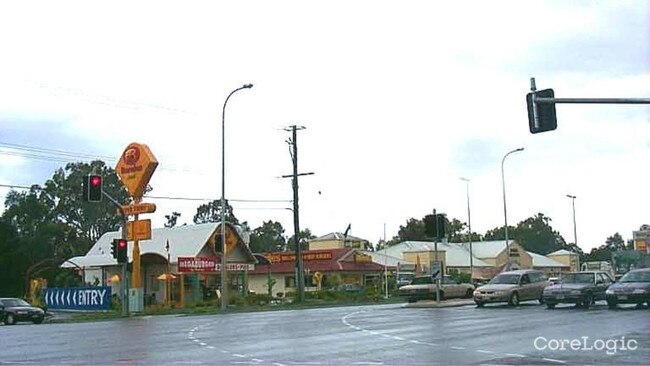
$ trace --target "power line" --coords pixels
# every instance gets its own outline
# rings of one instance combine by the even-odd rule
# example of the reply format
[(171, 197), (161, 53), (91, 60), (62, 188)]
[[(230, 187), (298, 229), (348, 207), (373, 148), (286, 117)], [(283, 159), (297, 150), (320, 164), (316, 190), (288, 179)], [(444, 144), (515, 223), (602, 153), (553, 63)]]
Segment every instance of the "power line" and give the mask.
[[(181, 197), (159, 196), (153, 196), (145, 195), (144, 198), (157, 199), (175, 200), (196, 201), (213, 201), (219, 199), (213, 198), (201, 198)], [(293, 202), (290, 200), (279, 200), (261, 199), (257, 200), (253, 199), (228, 199), (228, 202), (251, 203), (288, 203)], [(32, 189), (33, 186), (18, 185), (4, 184), (0, 184), (0, 187), (10, 188), (27, 189)], [(34, 189), (44, 189), (40, 186)], [(283, 208), (272, 208), (275, 209), (285, 209)], [(271, 207), (266, 209), (272, 209)]]

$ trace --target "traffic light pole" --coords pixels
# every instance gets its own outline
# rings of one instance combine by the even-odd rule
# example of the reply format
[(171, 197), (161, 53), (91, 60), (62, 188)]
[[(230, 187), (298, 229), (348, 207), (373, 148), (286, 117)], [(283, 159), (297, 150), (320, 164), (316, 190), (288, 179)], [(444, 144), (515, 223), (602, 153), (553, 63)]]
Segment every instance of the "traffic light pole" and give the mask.
[[(122, 295), (121, 308), (121, 315), (125, 317), (129, 316), (128, 291), (127, 270), (127, 263), (122, 263), (121, 268)], [(127, 226), (128, 216), (124, 211), (121, 205), (112, 197), (109, 194), (102, 190), (102, 194), (116, 207), (122, 217), (122, 239), (127, 240)]]
[(536, 95), (537, 93), (535, 78), (533, 76), (530, 80), (531, 85), (532, 103), (532, 112), (534, 120), (534, 129), (541, 129), (538, 111), (536, 105), (537, 103), (548, 104), (558, 104), (562, 103), (569, 104), (650, 104), (650, 98), (557, 98), (541, 97)]

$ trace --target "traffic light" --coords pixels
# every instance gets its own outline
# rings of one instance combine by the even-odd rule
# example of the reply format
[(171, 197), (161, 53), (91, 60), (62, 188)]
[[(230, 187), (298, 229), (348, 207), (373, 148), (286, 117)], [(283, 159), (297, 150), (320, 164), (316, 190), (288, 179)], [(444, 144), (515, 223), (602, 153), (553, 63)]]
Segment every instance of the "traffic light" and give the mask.
[(101, 175), (90, 174), (84, 179), (83, 184), (83, 200), (87, 202), (101, 202), (102, 198), (102, 193), (103, 181)]
[(115, 239), (115, 241), (117, 248), (117, 258), (116, 258), (118, 263), (128, 263), (128, 249), (127, 240), (125, 239)]
[[(536, 133), (554, 130), (557, 128), (557, 123), (555, 103), (541, 102), (543, 103), (537, 102), (533, 103), (533, 93), (536, 98), (554, 98), (554, 92), (552, 88), (529, 93), (526, 96), (530, 132), (534, 134)], [(538, 123), (537, 128), (535, 125), (535, 116), (533, 112), (534, 110), (536, 112)]]
[(117, 259), (118, 250), (117, 249), (117, 243), (118, 239), (114, 239), (111, 243), (111, 254), (114, 259)]

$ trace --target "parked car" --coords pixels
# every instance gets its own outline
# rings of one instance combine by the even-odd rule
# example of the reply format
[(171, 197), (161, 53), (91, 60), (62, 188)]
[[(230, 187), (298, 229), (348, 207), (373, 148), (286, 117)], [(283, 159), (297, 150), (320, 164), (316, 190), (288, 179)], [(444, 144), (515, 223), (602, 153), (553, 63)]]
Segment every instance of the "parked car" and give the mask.
[(629, 271), (618, 281), (610, 286), (606, 291), (606, 299), (610, 309), (616, 308), (618, 304), (635, 304), (640, 305), (645, 302), (650, 309), (650, 268), (643, 268)]
[(545, 288), (543, 294), (543, 299), (549, 309), (553, 308), (559, 303), (573, 303), (588, 309), (595, 301), (605, 300), (605, 291), (613, 282), (608, 273), (601, 271), (582, 271), (580, 272), (572, 272), (562, 275), (560, 283), (556, 285), (550, 285)]
[(12, 325), (19, 321), (29, 321), (38, 324), (42, 323), (45, 317), (45, 313), (43, 309), (31, 305), (27, 302), (18, 298), (0, 298), (0, 321), (3, 321), (7, 325)]
[[(423, 299), (436, 299), (436, 279), (430, 276), (418, 276), (413, 279), (409, 285), (402, 286), (398, 290), (398, 295), (406, 298), (408, 302), (414, 302)], [(448, 298), (471, 297), (474, 290), (474, 285), (467, 283), (460, 283), (448, 276), (443, 276), (441, 279), (440, 299)]]
[(543, 304), (542, 294), (547, 282), (547, 278), (543, 271), (526, 269), (528, 270), (518, 270), (503, 272), (494, 277), (488, 284), (481, 286), (474, 291), (473, 296), (477, 307), (481, 307), (487, 303), (507, 302), (510, 306), (518, 306), (521, 301), (536, 300)]

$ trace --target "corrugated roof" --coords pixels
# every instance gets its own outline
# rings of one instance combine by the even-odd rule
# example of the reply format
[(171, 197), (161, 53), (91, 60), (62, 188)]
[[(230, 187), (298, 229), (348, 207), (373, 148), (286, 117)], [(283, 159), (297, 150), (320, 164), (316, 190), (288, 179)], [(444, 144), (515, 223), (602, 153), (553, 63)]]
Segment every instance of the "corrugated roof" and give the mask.
[[(438, 250), (440, 251), (444, 250), (446, 253), (446, 265), (452, 267), (470, 267), (470, 256), (469, 251), (464, 248), (460, 243), (438, 243)], [(435, 243), (431, 242), (417, 241), (406, 241), (389, 247), (386, 250), (386, 254), (393, 257), (402, 258), (402, 253), (405, 252), (428, 251), (433, 251), (435, 248)], [(474, 255), (472, 261), (473, 266), (478, 267), (492, 267)], [(473, 244), (473, 253), (476, 253), (476, 246)]]
[(385, 265), (388, 267), (397, 267), (397, 263), (408, 263), (401, 258), (385, 254), (383, 250), (377, 251), (362, 251), (363, 254), (369, 255), (372, 257), (372, 261), (377, 264), (384, 266)]
[(551, 253), (547, 254), (547, 256), (562, 255), (577, 255), (577, 254), (572, 252), (565, 249), (562, 249), (555, 251)]
[[(171, 228), (160, 228), (152, 229), (152, 236), (151, 240), (144, 240), (139, 242), (140, 252), (141, 256), (147, 254), (156, 254), (167, 260), (166, 242), (169, 242), (170, 250), (169, 254), (172, 263), (176, 263), (178, 257), (194, 257), (198, 255), (206, 245), (209, 239), (220, 225), (220, 223), (208, 223), (204, 224), (178, 226)], [(117, 265), (116, 261), (110, 254), (112, 240), (121, 237), (121, 230), (106, 233), (94, 244), (85, 256), (72, 258), (71, 261), (89, 263), (84, 266)], [(132, 257), (131, 243), (129, 245), (128, 256), (131, 263)], [(252, 258), (252, 254), (242, 241), (242, 245)]]
[[(309, 240), (309, 242), (319, 241), (340, 240), (344, 240), (344, 239), (345, 238), (343, 234), (339, 232), (331, 232), (333, 233), (326, 234), (317, 238)], [(363, 239), (349, 235), (348, 235), (346, 239), (345, 240), (351, 241), (365, 241), (367, 240)]]
[[(480, 258), (494, 258), (498, 256), (502, 252), (506, 250), (506, 244), (505, 240), (498, 240), (494, 241), (483, 241), (473, 242), (472, 249), (475, 257)], [(508, 240), (509, 244), (513, 242), (512, 240)]]
[(556, 268), (560, 267), (564, 268), (568, 268), (569, 266), (551, 259), (539, 254), (526, 251), (532, 257), (533, 261), (533, 267)]
[[(327, 259), (303, 260), (303, 268), (311, 273), (318, 271), (323, 272), (352, 271), (379, 271), (383, 270), (383, 266), (372, 262), (359, 263), (353, 262), (353, 257), (354, 253), (364, 253), (356, 249), (350, 248), (337, 248), (339, 249), (319, 250), (303, 251), (303, 255), (326, 253), (331, 253), (331, 258)], [(275, 274), (282, 273), (295, 273), (295, 260), (286, 261), (271, 262), (270, 267), (270, 271)], [(256, 265), (254, 271), (249, 271), (249, 274), (266, 274), (269, 270), (269, 265)], [(273, 253), (263, 253), (268, 258), (273, 258), (274, 256), (293, 255), (293, 252), (275, 252)]]

